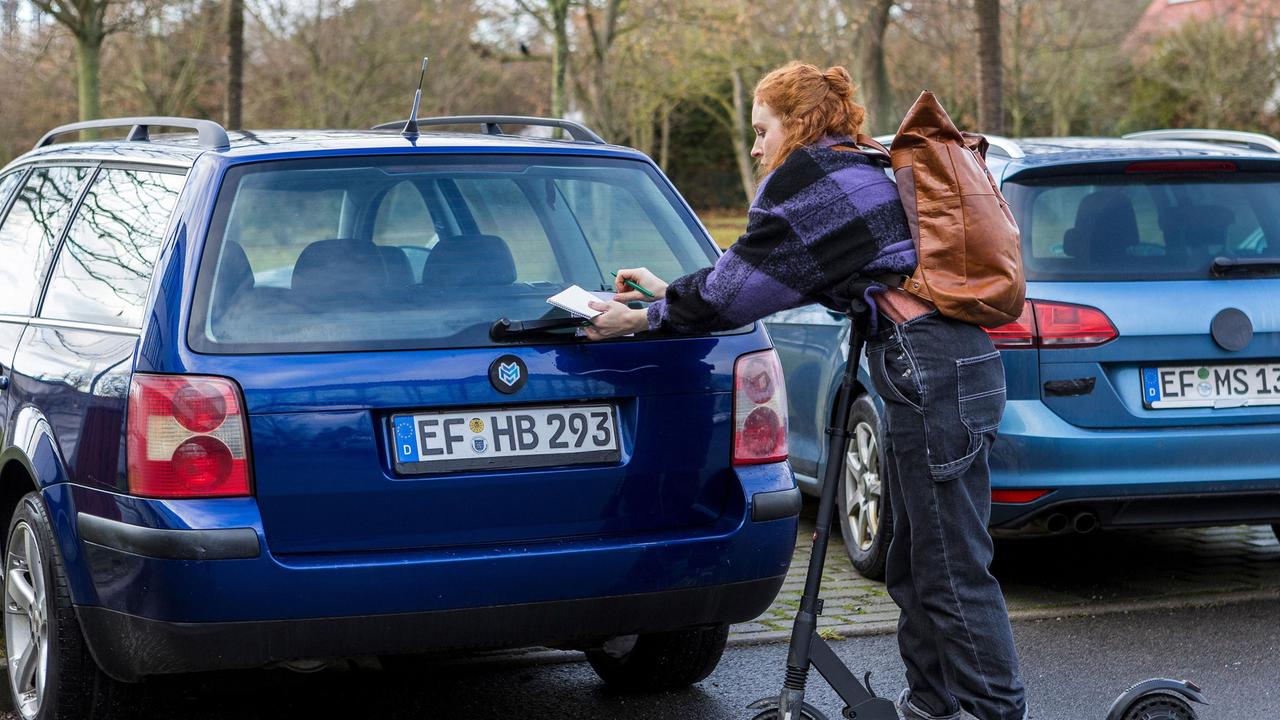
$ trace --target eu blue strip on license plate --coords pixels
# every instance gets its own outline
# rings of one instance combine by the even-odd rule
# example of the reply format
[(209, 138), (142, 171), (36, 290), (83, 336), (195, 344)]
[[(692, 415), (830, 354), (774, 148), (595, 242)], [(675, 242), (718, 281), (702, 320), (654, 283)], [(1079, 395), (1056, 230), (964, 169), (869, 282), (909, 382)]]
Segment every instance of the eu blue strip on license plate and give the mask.
[(419, 457), (417, 435), (413, 418), (408, 416), (402, 416), (394, 418), (394, 430), (398, 462), (404, 463), (416, 461)]
[(1159, 374), (1157, 368), (1145, 368), (1143, 371), (1143, 378), (1145, 401), (1148, 403), (1153, 403), (1159, 401), (1161, 397), (1160, 392)]

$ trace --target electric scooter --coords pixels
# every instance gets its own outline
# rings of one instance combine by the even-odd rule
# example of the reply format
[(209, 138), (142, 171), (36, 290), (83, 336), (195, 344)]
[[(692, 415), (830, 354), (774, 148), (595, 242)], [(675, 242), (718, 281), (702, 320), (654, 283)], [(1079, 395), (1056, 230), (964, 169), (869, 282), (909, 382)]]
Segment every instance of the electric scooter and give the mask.
[[(842, 467), (837, 459), (845, 457), (851, 436), (848, 430), (848, 420), (856, 386), (856, 376), (863, 350), (863, 340), (851, 329), (849, 339), (849, 353), (836, 399), (836, 412), (831, 425), (826, 429), (829, 459), (824, 471), (812, 548), (804, 589), (792, 631), (783, 686), (779, 695), (762, 698), (750, 704), (749, 709), (759, 711), (752, 720), (828, 720), (826, 715), (803, 700), (810, 668), (816, 668), (845, 704), (841, 714), (846, 720), (900, 720), (894, 701), (876, 695), (871, 687), (869, 671), (860, 681), (817, 633), (817, 619), (823, 610), (823, 601), (818, 594), (835, 511)], [(1114, 701), (1105, 720), (1196, 720), (1197, 716), (1190, 702), (1207, 704), (1198, 687), (1189, 682), (1164, 679), (1150, 679), (1134, 685)]]

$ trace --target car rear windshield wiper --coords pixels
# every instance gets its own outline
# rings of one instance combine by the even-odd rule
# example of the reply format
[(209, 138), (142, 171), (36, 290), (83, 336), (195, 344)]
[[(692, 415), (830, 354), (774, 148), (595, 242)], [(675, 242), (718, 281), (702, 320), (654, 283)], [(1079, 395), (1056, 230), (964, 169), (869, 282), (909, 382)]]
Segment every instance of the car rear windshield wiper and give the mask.
[(577, 317), (557, 318), (547, 318), (528, 320), (513, 320), (503, 317), (493, 323), (489, 332), (490, 338), (495, 341), (513, 340), (523, 336), (536, 335), (543, 335), (565, 329), (582, 327), (588, 324), (586, 320)]
[(1257, 277), (1272, 276), (1280, 274), (1280, 257), (1252, 258), (1235, 258), (1217, 257), (1211, 267), (1211, 277)]

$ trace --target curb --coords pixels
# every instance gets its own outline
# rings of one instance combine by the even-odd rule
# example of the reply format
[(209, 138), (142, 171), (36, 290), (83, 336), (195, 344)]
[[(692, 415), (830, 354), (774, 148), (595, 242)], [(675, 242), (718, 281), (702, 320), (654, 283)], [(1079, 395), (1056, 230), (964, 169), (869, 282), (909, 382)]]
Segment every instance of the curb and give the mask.
[[(1231, 593), (1203, 594), (1191, 594), (1141, 600), (1113, 601), (1087, 605), (1075, 605), (1032, 608), (1010, 611), (1009, 616), (1011, 621), (1029, 621), (1070, 617), (1082, 617), (1146, 611), (1204, 607), (1260, 600), (1280, 600), (1280, 589), (1266, 589)], [(896, 633), (897, 621), (878, 621), (863, 624), (829, 626), (822, 629), (843, 639)], [(729, 646), (750, 646), (790, 641), (791, 632), (787, 630), (756, 633), (729, 638)]]

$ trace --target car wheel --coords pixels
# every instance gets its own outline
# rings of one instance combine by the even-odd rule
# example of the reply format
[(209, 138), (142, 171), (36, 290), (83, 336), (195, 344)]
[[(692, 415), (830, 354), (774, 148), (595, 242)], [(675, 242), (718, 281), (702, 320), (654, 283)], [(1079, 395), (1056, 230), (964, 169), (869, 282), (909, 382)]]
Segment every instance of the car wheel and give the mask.
[(41, 495), (32, 492), (23, 497), (10, 521), (4, 552), (4, 632), (8, 658), (9, 687), (17, 715), (24, 720), (81, 720), (111, 717), (122, 701), (122, 690), (98, 668), (85, 643), (71, 601), (65, 572), (55, 545), (50, 522)]
[(608, 685), (622, 690), (647, 692), (681, 689), (700, 681), (710, 675), (719, 662), (725, 648), (729, 629), (727, 623), (716, 626), (617, 638), (607, 643), (604, 648), (586, 651), (587, 659), (599, 677)]
[(856, 570), (865, 577), (878, 580), (883, 579), (888, 548), (892, 535), (892, 517), (887, 488), (883, 485), (881, 468), (884, 458), (878, 413), (870, 396), (862, 395), (855, 401), (850, 413), (848, 429), (851, 435), (840, 476), (842, 485), (838, 498), (841, 532), (847, 552)]

